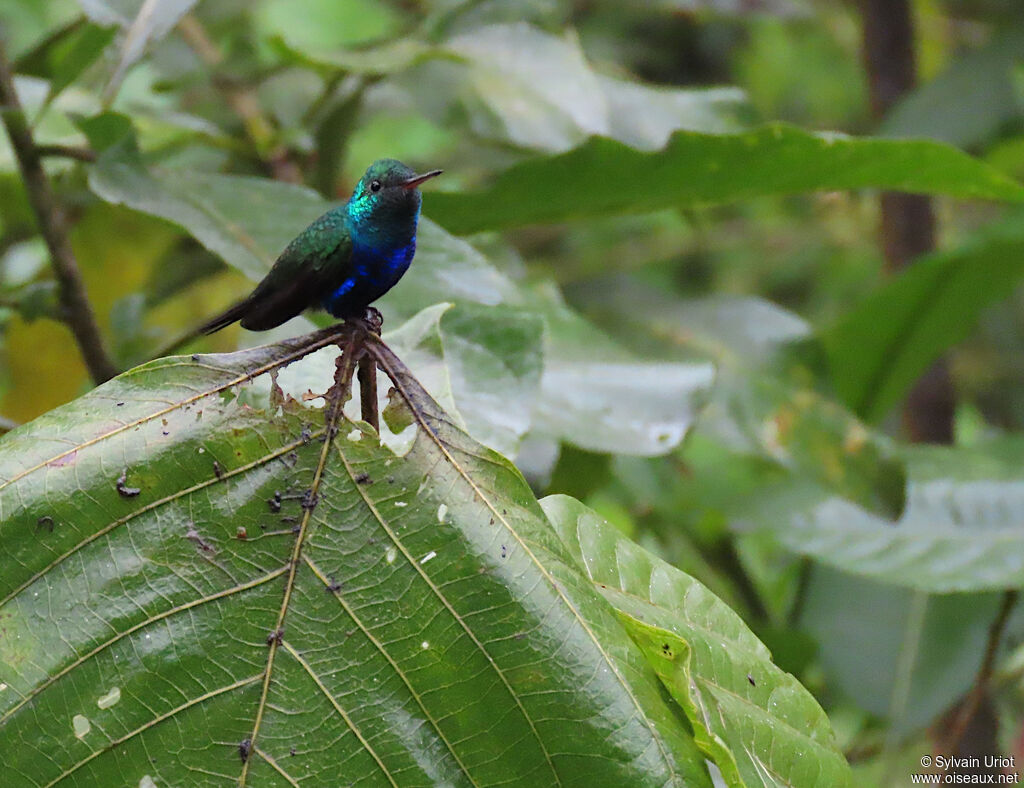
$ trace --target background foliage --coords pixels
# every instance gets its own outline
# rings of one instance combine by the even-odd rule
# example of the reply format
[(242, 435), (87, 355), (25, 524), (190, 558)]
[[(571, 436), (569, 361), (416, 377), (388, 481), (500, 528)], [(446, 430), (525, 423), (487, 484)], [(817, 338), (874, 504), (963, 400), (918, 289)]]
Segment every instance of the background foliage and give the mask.
[[(1024, 317), (1018, 284), (1024, 262), (1024, 27), (1014, 0), (915, 2), (919, 87), (878, 118), (860, 54), (863, 9), (852, 3), (735, 2), (235, 0), (0, 0), (0, 19), (18, 90), (112, 362), (121, 371), (152, 362), (96, 390), (77, 347), (11, 146), (0, 144), (0, 411), (7, 429), (38, 418), (0, 441), (0, 747), (17, 749), (25, 785), (90, 784), (116, 773), (133, 784), (184, 784), (185, 777), (143, 764), (148, 750), (183, 746), (138, 722), (182, 709), (182, 697), (114, 664), (145, 621), (167, 620), (171, 639), (197, 637), (228, 681), (179, 658), (169, 679), (185, 695), (234, 690), (192, 732), (224, 728), (219, 756), (197, 747), (183, 763), (234, 781), (263, 660), (232, 649), (236, 641), (263, 646), (264, 620), (231, 607), (270, 611), (289, 542), (238, 540), (235, 524), (265, 518), (268, 496), (321, 466), (335, 507), (311, 519), (313, 587), (297, 586), (297, 614), (367, 635), (358, 648), (406, 640), (417, 648), (346, 662), (320, 627), (306, 627), (307, 645), (279, 644), (310, 675), (341, 676), (333, 695), (371, 705), (393, 695), (435, 724), (416, 747), (368, 714), (367, 745), (333, 756), (373, 785), (379, 766), (393, 784), (489, 784), (507, 778), (593, 782), (600, 769), (551, 756), (572, 744), (625, 764), (619, 780), (704, 782), (706, 757), (728, 785), (904, 785), (924, 754), (1024, 755), (1024, 616), (1013, 604), (1023, 583)], [(301, 317), (267, 335), (232, 329), (198, 340), (190, 329), (246, 291), (303, 225), (348, 193), (368, 162), (384, 155), (447, 171), (426, 196), (415, 266), (381, 302), (387, 342), (430, 392), (414, 398), (442, 438), (432, 447), (400, 445), (411, 401), (387, 400), (386, 431), (421, 502), (358, 521), (382, 543), (368, 552), (328, 524), (390, 501), (379, 484), (364, 488), (345, 469), (384, 475), (389, 450), (345, 440), (327, 464), (301, 435), (318, 403), (267, 398), (325, 391), (335, 366), (325, 351), (238, 389), (247, 372), (292, 346), (206, 357), (286, 339), (327, 323), (320, 314)], [(881, 189), (931, 194), (939, 244), (900, 273), (885, 265), (878, 232)], [(951, 445), (914, 444), (900, 416), (914, 383), (942, 357), (955, 392)], [(479, 753), (501, 740), (485, 727), (490, 669), (508, 691), (508, 724), (532, 744), (490, 766)], [(420, 654), (452, 625), (474, 643), (498, 644), (470, 678)], [(391, 537), (424, 582), (472, 590), (439, 593), (374, 628), (405, 586), (382, 544)], [(74, 728), (71, 696), (110, 685), (118, 675), (121, 719), (90, 713), (106, 752)], [(575, 741), (550, 720), (630, 707), (620, 738)], [(365, 630), (324, 605), (335, 577), (373, 577), (376, 591), (343, 613), (372, 612)], [(506, 575), (507, 542), (479, 548), (484, 507), (513, 510), (509, 529), (531, 547)], [(300, 751), (291, 769), (311, 786), (330, 768), (270, 718), (265, 747)], [(522, 672), (570, 620), (580, 627), (541, 690)], [(430, 694), (458, 685), (482, 732), (465, 740)], [(230, 506), (192, 483), (224, 472), (238, 481)], [(147, 498), (128, 501), (112, 482), (127, 465)], [(622, 679), (576, 693), (576, 676), (610, 669)], [(465, 475), (436, 462), (443, 443), (470, 457)], [(260, 475), (260, 464), (294, 450), (297, 464)], [(400, 532), (403, 522), (431, 526), (437, 545)], [(144, 508), (165, 497), (184, 513), (179, 520)], [(269, 749), (260, 786), (284, 779)], [(484, 501), (449, 496), (486, 478)], [(202, 422), (189, 410), (196, 391), (211, 396)], [(286, 673), (274, 691), (309, 700)], [(133, 551), (163, 565), (141, 569), (121, 562)], [(70, 690), (31, 699), (67, 674)], [(391, 688), (346, 688), (346, 674)], [(61, 561), (86, 540), (75, 572)], [(538, 713), (531, 692), (557, 698)], [(565, 620), (538, 613), (550, 599)], [(130, 737), (140, 751), (112, 755)]]

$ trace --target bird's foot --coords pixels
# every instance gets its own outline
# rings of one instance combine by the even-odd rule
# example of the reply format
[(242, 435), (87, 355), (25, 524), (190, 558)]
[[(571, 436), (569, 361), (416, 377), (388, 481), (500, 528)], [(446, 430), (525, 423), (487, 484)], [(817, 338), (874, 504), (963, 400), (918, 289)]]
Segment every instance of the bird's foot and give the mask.
[(383, 320), (381, 313), (375, 307), (366, 307), (365, 311), (362, 316), (351, 315), (344, 318), (344, 323), (349, 326), (359, 329), (367, 333), (371, 333), (380, 336)]
[(383, 323), (383, 318), (380, 312), (375, 307), (367, 306), (364, 315), (362, 319), (369, 331), (375, 334), (380, 335)]

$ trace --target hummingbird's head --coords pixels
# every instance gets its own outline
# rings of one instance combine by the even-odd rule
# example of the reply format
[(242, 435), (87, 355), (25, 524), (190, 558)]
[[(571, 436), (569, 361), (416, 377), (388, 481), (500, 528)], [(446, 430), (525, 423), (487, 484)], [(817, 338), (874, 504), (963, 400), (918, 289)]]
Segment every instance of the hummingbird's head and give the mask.
[(359, 242), (378, 248), (385, 248), (406, 245), (415, 234), (422, 199), (418, 187), (422, 182), (441, 174), (441, 169), (419, 174), (395, 159), (379, 159), (370, 166), (358, 183), (348, 204), (348, 214), (354, 237)]

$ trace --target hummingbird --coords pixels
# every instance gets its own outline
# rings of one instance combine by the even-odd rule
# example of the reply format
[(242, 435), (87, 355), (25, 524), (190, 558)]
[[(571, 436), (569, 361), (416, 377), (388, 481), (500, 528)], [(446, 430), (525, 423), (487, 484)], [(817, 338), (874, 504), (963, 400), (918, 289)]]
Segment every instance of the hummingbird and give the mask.
[(260, 331), (276, 327), (310, 307), (320, 307), (336, 318), (361, 318), (369, 305), (394, 287), (407, 270), (415, 254), (417, 227), (422, 198), (418, 186), (442, 173), (439, 169), (420, 174), (395, 159), (379, 159), (366, 170), (348, 201), (323, 214), (287, 245), (268, 273), (248, 296), (202, 326), (201, 333), (212, 333), (237, 321), (246, 329)]

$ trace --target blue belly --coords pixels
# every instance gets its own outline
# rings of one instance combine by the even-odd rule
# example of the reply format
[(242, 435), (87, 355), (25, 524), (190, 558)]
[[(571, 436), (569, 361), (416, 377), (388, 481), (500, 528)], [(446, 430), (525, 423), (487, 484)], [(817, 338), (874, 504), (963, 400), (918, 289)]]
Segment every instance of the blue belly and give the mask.
[(323, 307), (333, 316), (338, 318), (361, 316), (366, 307), (386, 293), (398, 282), (408, 269), (416, 250), (415, 235), (407, 245), (389, 250), (379, 250), (358, 245), (353, 246), (351, 261), (351, 274), (323, 300)]

